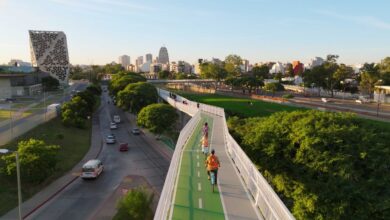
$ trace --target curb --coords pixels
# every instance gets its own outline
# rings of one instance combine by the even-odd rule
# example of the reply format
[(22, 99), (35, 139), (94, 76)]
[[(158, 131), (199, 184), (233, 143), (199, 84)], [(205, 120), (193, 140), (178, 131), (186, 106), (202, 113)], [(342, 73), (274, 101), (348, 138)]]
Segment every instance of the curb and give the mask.
[[(36, 211), (43, 206), (52, 199), (56, 196), (77, 179), (79, 178), (79, 176), (75, 176), (63, 186), (49, 197), (34, 208), (21, 218), (24, 219), (28, 217)], [(103, 147), (103, 143), (101, 139), (100, 143), (100, 147), (98, 152), (95, 157), (95, 159), (98, 158), (101, 152)], [(100, 113), (101, 109), (100, 107), (95, 113), (97, 114)], [(100, 128), (100, 121), (98, 125)], [(91, 130), (91, 137), (92, 135), (92, 128)], [(92, 141), (92, 136), (91, 139)]]

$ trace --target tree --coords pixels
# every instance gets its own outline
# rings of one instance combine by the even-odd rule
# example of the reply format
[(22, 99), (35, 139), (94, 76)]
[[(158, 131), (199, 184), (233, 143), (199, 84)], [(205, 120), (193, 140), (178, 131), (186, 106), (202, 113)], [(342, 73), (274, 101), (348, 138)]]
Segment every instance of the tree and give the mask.
[(124, 70), (124, 68), (120, 65), (122, 64), (107, 64), (102, 68), (104, 69), (102, 69), (104, 73), (109, 74), (115, 74), (119, 72)]
[(378, 81), (380, 79), (379, 66), (374, 63), (368, 64), (370, 63), (365, 63), (361, 69), (360, 80), (360, 87), (362, 91), (368, 93), (371, 97), (373, 90), (374, 92), (374, 87), (375, 85)]
[(259, 87), (264, 85), (262, 78), (257, 78), (253, 76), (243, 76), (240, 81), (239, 84), (243, 87), (247, 89), (248, 89), (249, 93), (251, 93), (253, 89), (259, 88)]
[(60, 85), (58, 80), (50, 76), (46, 76), (48, 77), (43, 77), (41, 80), (43, 88), (46, 91), (54, 91), (58, 89), (59, 85)]
[[(347, 66), (344, 64), (340, 64), (337, 69), (333, 75), (333, 77), (336, 83), (336, 87), (340, 89), (344, 89), (346, 82), (344, 81), (348, 78), (352, 78), (353, 73), (354, 75), (354, 69), (353, 71), (352, 67)], [(341, 85), (341, 81), (343, 81), (344, 85)]]
[(96, 96), (100, 96), (102, 92), (102, 90), (100, 86), (96, 84), (93, 84), (89, 85), (86, 89), (86, 91), (88, 91), (94, 95)]
[(390, 57), (385, 57), (387, 58), (383, 59), (379, 65), (380, 76), (380, 80), (381, 78), (383, 83), (385, 85), (390, 85)]
[(226, 70), (220, 65), (218, 64), (207, 62), (202, 64), (200, 68), (201, 72), (201, 78), (210, 79), (210, 78), (219, 81), (222, 79), (226, 78), (227, 74)]
[(252, 72), (253, 76), (257, 78), (268, 79), (270, 76), (269, 71), (269, 67), (266, 65), (262, 65), (260, 66), (256, 66), (252, 68)]
[[(57, 160), (57, 154), (60, 148), (59, 146), (55, 145), (47, 145), (44, 141), (40, 140), (32, 139), (24, 141), (20, 141), (18, 144), (18, 150), (20, 167), (23, 179), (34, 182), (42, 182), (55, 171)], [(14, 176), (16, 172), (16, 167), (15, 154), (2, 156), (1, 158), (5, 163), (5, 174)]]
[(175, 124), (178, 117), (174, 108), (169, 105), (165, 104), (151, 104), (142, 109), (139, 114), (137, 119), (137, 123), (152, 132), (159, 135), (165, 132), (168, 132), (172, 130)]
[(166, 79), (171, 78), (171, 74), (168, 70), (165, 70), (158, 72), (158, 78), (161, 79)]
[(94, 93), (92, 93), (90, 89), (89, 90), (85, 90), (81, 92), (78, 92), (72, 99), (72, 100), (77, 97), (79, 97), (87, 103), (88, 115), (91, 115), (94, 109), (96, 102), (96, 101)]
[(138, 74), (129, 72), (120, 72), (112, 79), (109, 85), (109, 89), (111, 94), (115, 97), (116, 97), (118, 92), (124, 89), (125, 89), (126, 86), (132, 83), (143, 82), (147, 81), (146, 80), (145, 78)]
[(154, 86), (148, 83), (144, 82), (140, 82), (136, 83), (133, 83), (126, 86), (126, 88), (118, 93), (117, 100), (118, 106), (126, 110), (130, 110), (133, 113), (137, 114), (140, 110), (146, 106), (157, 102), (157, 96), (158, 98), (157, 90)]
[(390, 156), (389, 146), (390, 129), (358, 118), (352, 114), (342, 113), (330, 113), (311, 110), (313, 111), (278, 112), (266, 118), (250, 118), (241, 120), (236, 119), (228, 123), (233, 135), (237, 136), (241, 146), (256, 165), (297, 219), (386, 219), (390, 212), (389, 205), (390, 199), (388, 163), (384, 163)]
[(153, 194), (148, 193), (145, 189), (141, 188), (136, 188), (129, 191), (119, 202), (117, 206), (118, 211), (113, 218), (113, 220), (153, 220), (153, 209), (152, 211), (151, 206), (153, 199)]
[(265, 90), (271, 92), (272, 92), (272, 93), (274, 97), (275, 92), (278, 91), (283, 91), (284, 89), (283, 85), (282, 85), (278, 82), (274, 82), (276, 83), (269, 83), (265, 84), (264, 89)]
[(224, 63), (224, 68), (229, 76), (240, 76), (241, 74), (241, 70), (240, 65), (242, 65), (242, 59), (240, 56), (233, 54), (226, 56)]
[(286, 66), (285, 71), (285, 76), (289, 77), (293, 77), (295, 76), (293, 68), (293, 65), (290, 63), (289, 62)]
[(86, 120), (90, 113), (90, 107), (89, 107), (87, 102), (79, 96), (77, 96), (73, 98), (72, 97), (71, 101), (67, 102), (62, 106), (61, 111), (62, 123), (66, 126), (73, 126), (79, 128), (85, 128), (86, 124)]

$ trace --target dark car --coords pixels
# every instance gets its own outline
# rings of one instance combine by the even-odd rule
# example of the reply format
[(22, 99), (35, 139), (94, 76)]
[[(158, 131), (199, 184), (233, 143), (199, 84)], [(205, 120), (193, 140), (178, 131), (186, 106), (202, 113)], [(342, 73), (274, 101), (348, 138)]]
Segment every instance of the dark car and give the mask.
[(119, 147), (119, 151), (123, 152), (124, 151), (128, 151), (129, 150), (128, 143), (121, 143)]

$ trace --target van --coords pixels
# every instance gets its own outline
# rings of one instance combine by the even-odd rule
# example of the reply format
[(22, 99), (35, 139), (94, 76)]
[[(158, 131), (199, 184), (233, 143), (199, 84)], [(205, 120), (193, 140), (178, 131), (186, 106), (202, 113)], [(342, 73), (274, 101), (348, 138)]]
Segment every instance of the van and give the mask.
[(85, 179), (96, 178), (101, 174), (104, 168), (104, 167), (101, 161), (97, 159), (89, 160), (89, 161), (83, 165), (82, 169), (81, 178)]
[(120, 116), (118, 115), (114, 115), (113, 120), (115, 123), (120, 123), (121, 121)]

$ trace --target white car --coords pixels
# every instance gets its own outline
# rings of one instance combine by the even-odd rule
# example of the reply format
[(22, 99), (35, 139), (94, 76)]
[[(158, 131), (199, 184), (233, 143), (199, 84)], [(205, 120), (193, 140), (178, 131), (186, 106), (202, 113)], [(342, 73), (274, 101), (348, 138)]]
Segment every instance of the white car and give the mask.
[(141, 134), (140, 133), (140, 132), (139, 128), (134, 128), (131, 130), (132, 134), (137, 135)]
[(113, 121), (116, 123), (120, 123), (121, 121), (120, 116), (118, 115), (114, 115), (113, 117)]
[(116, 123), (115, 122), (111, 122), (110, 125), (110, 129), (117, 129), (118, 128)]
[(115, 144), (116, 142), (116, 140), (114, 136), (112, 135), (108, 135), (106, 138), (106, 143), (109, 144)]

